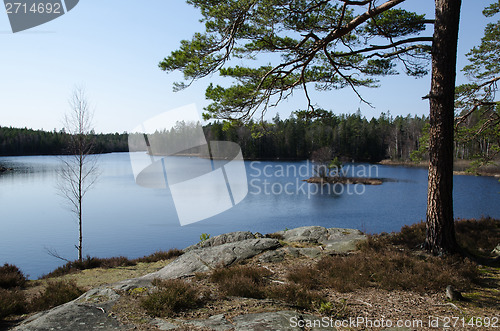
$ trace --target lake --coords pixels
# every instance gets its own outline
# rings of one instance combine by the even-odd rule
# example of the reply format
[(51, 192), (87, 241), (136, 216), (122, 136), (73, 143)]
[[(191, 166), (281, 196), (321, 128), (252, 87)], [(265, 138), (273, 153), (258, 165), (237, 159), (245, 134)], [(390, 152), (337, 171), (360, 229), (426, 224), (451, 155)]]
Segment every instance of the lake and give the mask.
[[(311, 176), (311, 164), (306, 161), (295, 162), (273, 161), (245, 161), (248, 183), (248, 194), (243, 201), (227, 211), (199, 222), (181, 227), (169, 189), (152, 189), (139, 186), (135, 182), (128, 153), (113, 153), (99, 156), (100, 179), (86, 197), (84, 203), (84, 254), (98, 257), (125, 256), (133, 258), (172, 248), (183, 248), (199, 241), (201, 233), (216, 235), (227, 232), (243, 230), (266, 233), (307, 225), (356, 228), (369, 233), (397, 231), (403, 226), (425, 219), (427, 178), (427, 169), (363, 164), (346, 164), (347, 175), (361, 175), (394, 179), (377, 186), (346, 185), (326, 188), (301, 181)], [(0, 174), (0, 263), (16, 264), (33, 279), (65, 263), (49, 255), (47, 249), (57, 251), (60, 255), (72, 260), (76, 259), (78, 253), (74, 247), (78, 240), (77, 224), (64, 199), (59, 196), (56, 186), (58, 169), (61, 162), (57, 156), (24, 156), (20, 157), (0, 157), (0, 163), (15, 170)], [(500, 217), (500, 184), (497, 178), (465, 176), (454, 176), (454, 213), (457, 218)]]

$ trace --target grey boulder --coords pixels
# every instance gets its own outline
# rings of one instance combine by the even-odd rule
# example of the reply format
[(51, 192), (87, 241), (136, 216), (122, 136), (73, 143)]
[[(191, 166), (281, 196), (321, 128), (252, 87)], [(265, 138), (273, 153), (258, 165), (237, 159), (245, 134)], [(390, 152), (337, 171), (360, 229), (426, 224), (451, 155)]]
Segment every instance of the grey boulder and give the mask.
[(26, 320), (12, 330), (25, 331), (71, 330), (87, 331), (88, 330), (123, 330), (124, 326), (109, 314), (108, 310), (116, 303), (120, 296), (112, 290), (108, 288), (98, 288), (89, 291), (78, 298), (72, 301), (44, 312), (39, 313)]
[(249, 239), (233, 243), (229, 243), (207, 248), (190, 250), (157, 272), (141, 277), (144, 279), (152, 279), (156, 278), (165, 279), (170, 279), (191, 276), (199, 272), (205, 272), (220, 266), (224, 267), (252, 257), (265, 251), (275, 249), (281, 246), (277, 239), (260, 238), (258, 239)]
[(247, 231), (238, 231), (236, 232), (232, 232), (219, 235), (200, 242), (196, 244), (190, 246), (184, 249), (184, 252), (188, 252), (194, 249), (204, 248), (218, 246), (223, 244), (236, 242), (249, 239), (254, 239), (256, 238), (251, 232)]

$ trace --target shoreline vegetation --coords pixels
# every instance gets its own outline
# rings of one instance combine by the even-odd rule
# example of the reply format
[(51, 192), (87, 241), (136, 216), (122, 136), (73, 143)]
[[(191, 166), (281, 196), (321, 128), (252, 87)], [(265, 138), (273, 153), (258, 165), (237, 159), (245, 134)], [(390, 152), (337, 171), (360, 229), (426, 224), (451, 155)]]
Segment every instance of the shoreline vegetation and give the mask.
[[(500, 165), (494, 164), (484, 165), (475, 170), (467, 170), (471, 168), (474, 161), (468, 160), (454, 160), (454, 175), (463, 175), (482, 176), (486, 176), (491, 177), (500, 178)], [(386, 159), (375, 163), (377, 164), (391, 166), (418, 167), (416, 168), (428, 168), (430, 162), (426, 161), (420, 161), (418, 162)]]
[[(355, 318), (359, 316), (402, 318), (409, 316), (427, 319), (430, 315), (476, 317), (498, 317), (498, 289), (500, 285), (500, 266), (485, 266), (460, 256), (434, 257), (420, 248), (425, 236), (425, 224), (422, 222), (403, 227), (400, 232), (369, 235), (350, 253), (328, 255), (323, 244), (309, 240), (299, 241), (289, 239), (288, 229), (263, 236), (279, 240), (280, 248), (227, 267), (222, 267), (181, 279), (153, 281), (153, 288), (139, 287), (120, 293), (121, 298), (105, 312), (127, 326), (140, 330), (156, 329), (150, 323), (158, 320), (169, 322), (207, 319), (217, 313), (230, 318), (252, 313), (265, 313), (292, 309), (298, 313), (319, 318), (326, 316), (336, 319)], [(190, 253), (187, 249), (183, 251), (158, 252), (153, 255), (131, 261), (124, 257), (103, 259), (89, 258), (82, 263), (70, 262), (38, 280), (28, 280), (17, 267), (8, 265), (0, 268), (0, 329), (12, 328), (36, 313), (75, 299), (86, 291), (155, 272), (165, 267), (180, 255)], [(492, 259), (500, 254), (500, 220), (485, 218), (478, 220), (456, 220), (457, 238), (462, 248), (478, 259)], [(459, 290), (463, 299), (445, 299), (448, 284)]]

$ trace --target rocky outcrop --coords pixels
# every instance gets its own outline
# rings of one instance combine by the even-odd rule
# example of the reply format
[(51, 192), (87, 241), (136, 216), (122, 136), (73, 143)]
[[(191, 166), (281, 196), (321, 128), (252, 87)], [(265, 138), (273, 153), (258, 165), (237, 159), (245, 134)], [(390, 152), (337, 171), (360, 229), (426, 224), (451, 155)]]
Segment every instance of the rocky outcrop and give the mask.
[[(302, 242), (320, 244), (327, 251), (337, 253), (344, 253), (355, 250), (358, 243), (365, 240), (366, 236), (360, 231), (356, 229), (334, 228), (326, 228), (319, 226), (306, 226), (288, 230), (276, 232), (275, 234), (282, 236), (285, 241), (290, 242)], [(310, 255), (311, 252), (308, 252), (303, 255)]]
[(258, 239), (249, 239), (240, 241), (202, 249), (195, 249), (184, 254), (162, 269), (157, 272), (148, 275), (142, 278), (148, 279), (152, 279), (156, 278), (167, 279), (177, 278), (191, 276), (198, 272), (205, 272), (220, 266), (224, 267), (252, 257), (261, 253), (267, 250), (275, 249), (281, 246), (277, 239), (260, 238)]
[(192, 245), (184, 249), (184, 252), (188, 252), (194, 249), (204, 248), (222, 245), (222, 244), (238, 242), (243, 240), (250, 239), (254, 239), (258, 237), (248, 231), (239, 231), (237, 232), (233, 232), (219, 235), (200, 242), (194, 245)]
[[(360, 231), (351, 229), (326, 228), (318, 226), (307, 226), (290, 230), (277, 232), (274, 237), (281, 237), (286, 243), (310, 246), (308, 247), (289, 247), (279, 248), (283, 245), (277, 239), (267, 238), (247, 232), (233, 232), (214, 237), (187, 248), (185, 253), (160, 270), (142, 277), (119, 282), (108, 286), (91, 290), (75, 300), (45, 312), (40, 313), (23, 322), (16, 330), (112, 330), (122, 330), (124, 326), (109, 314), (109, 310), (119, 300), (121, 291), (139, 287), (149, 287), (154, 278), (171, 279), (192, 276), (196, 273), (209, 271), (219, 266), (226, 267), (257, 255), (260, 263), (281, 262), (288, 256), (297, 257), (319, 258), (325, 253), (329, 254), (346, 252), (355, 249), (357, 243), (365, 238)], [(153, 319), (148, 323), (162, 330), (169, 330), (181, 327), (188, 328), (192, 327), (216, 330), (298, 330), (290, 322), (292, 318), (307, 318), (294, 310), (237, 315), (229, 321), (222, 315), (216, 315), (204, 320), (171, 320)]]
[(238, 330), (236, 331), (251, 330), (303, 330), (303, 322), (306, 320), (312, 321), (320, 319), (318, 317), (308, 314), (302, 314), (295, 311), (277, 311), (273, 312), (253, 313), (235, 316), (230, 323), (223, 315), (216, 315), (204, 320), (198, 320), (186, 322), (184, 324), (212, 330)]
[(71, 330), (79, 330), (83, 331), (100, 329), (103, 330), (123, 330), (125, 326), (109, 315), (109, 311), (120, 297), (116, 292), (108, 288), (98, 288), (87, 292), (75, 300), (41, 313), (35, 315), (25, 321), (14, 329), (20, 331)]

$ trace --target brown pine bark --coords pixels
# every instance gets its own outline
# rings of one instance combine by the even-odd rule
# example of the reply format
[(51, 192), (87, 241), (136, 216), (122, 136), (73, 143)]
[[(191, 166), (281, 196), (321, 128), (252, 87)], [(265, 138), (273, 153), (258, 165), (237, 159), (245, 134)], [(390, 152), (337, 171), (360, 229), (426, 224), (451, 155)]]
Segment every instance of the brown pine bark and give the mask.
[(434, 254), (440, 255), (453, 253), (458, 250), (455, 234), (453, 211), (453, 162), (454, 112), (454, 98), (458, 34), (461, 0), (435, 0), (435, 26), (432, 50), (432, 73), (431, 90), (429, 95), (430, 105), (430, 134), (429, 149), (430, 161), (429, 166), (425, 248)]

